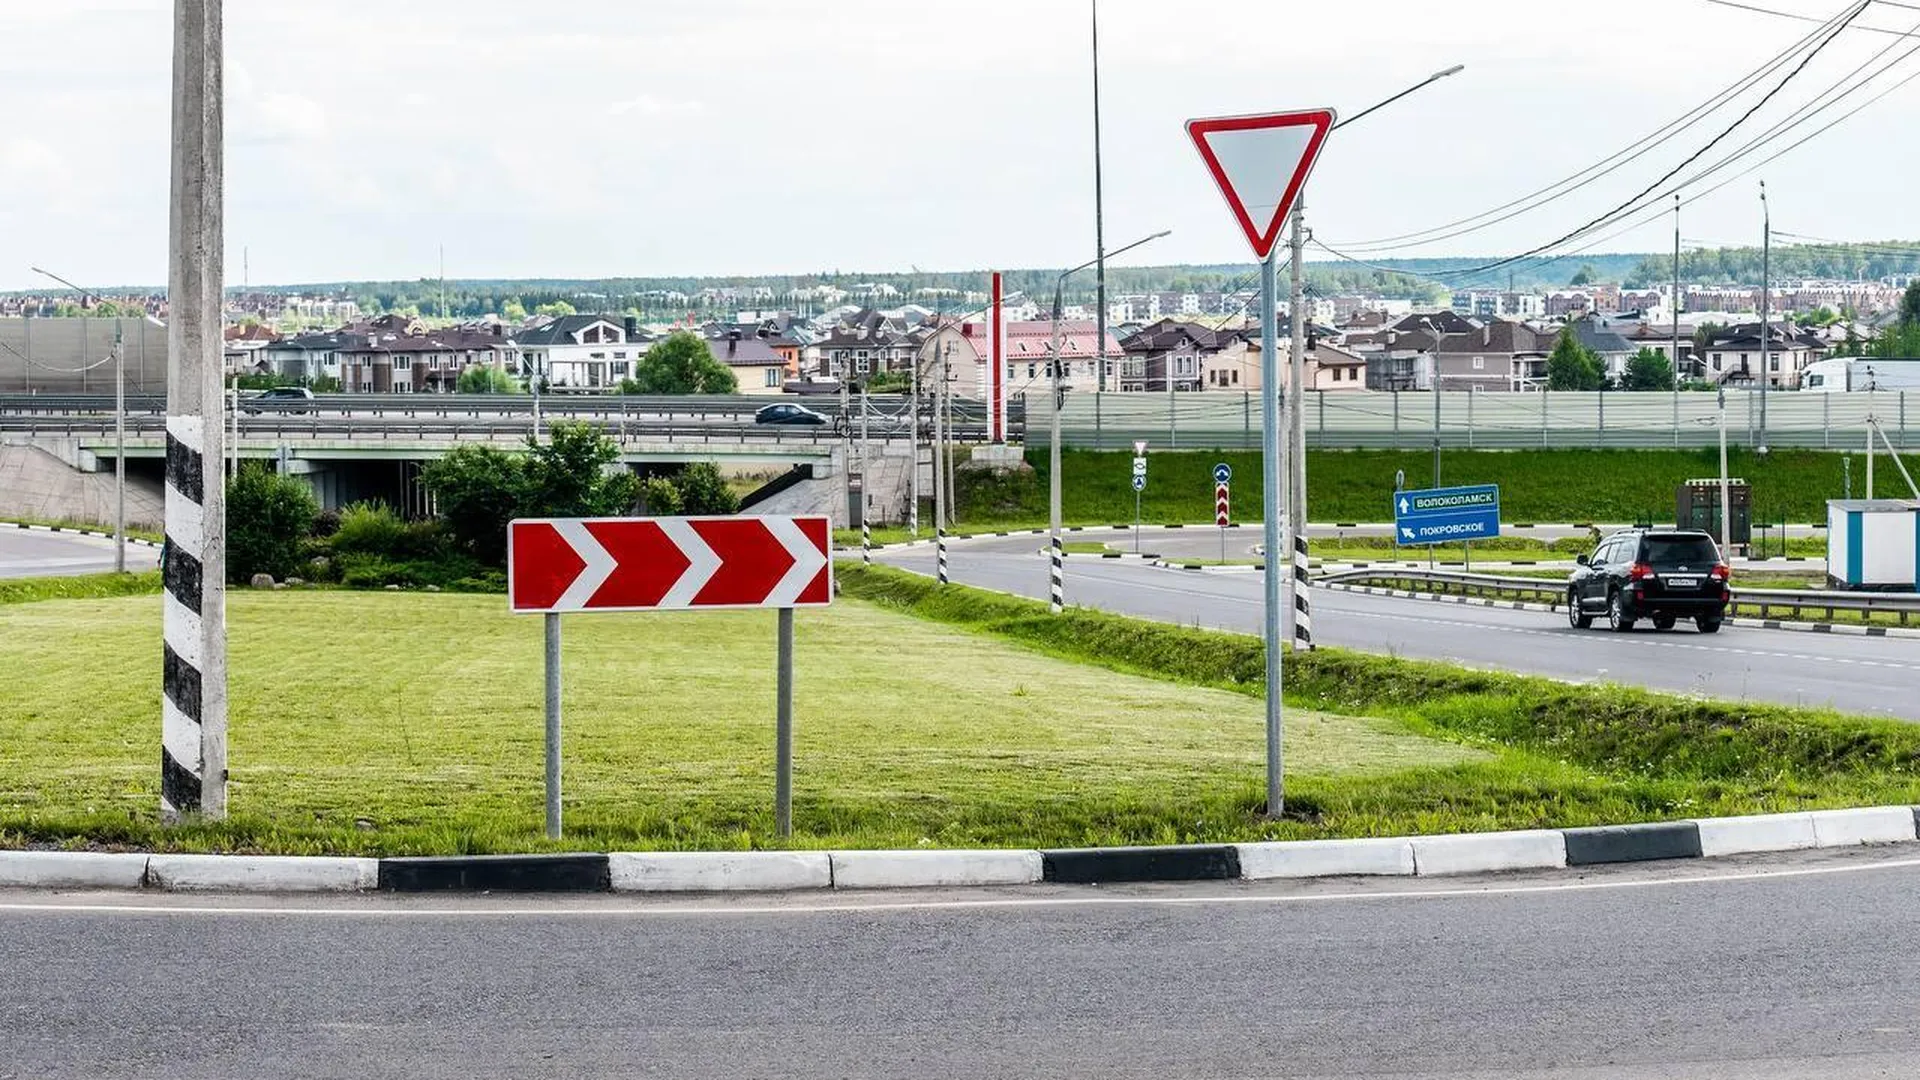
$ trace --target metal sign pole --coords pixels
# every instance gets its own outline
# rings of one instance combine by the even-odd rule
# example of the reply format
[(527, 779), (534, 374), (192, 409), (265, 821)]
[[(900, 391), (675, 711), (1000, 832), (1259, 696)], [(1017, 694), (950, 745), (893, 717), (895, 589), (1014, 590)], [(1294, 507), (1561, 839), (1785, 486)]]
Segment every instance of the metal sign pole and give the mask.
[(1289, 569), (1288, 549), (1282, 544), (1280, 495), (1282, 474), (1279, 450), (1279, 422), (1276, 394), (1279, 388), (1276, 298), (1276, 269), (1271, 253), (1261, 263), (1261, 303), (1263, 427), (1262, 432), (1264, 570), (1263, 574), (1266, 699), (1266, 801), (1268, 818), (1279, 818), (1283, 811), (1282, 637), (1280, 630), (1283, 574)]
[(792, 762), (793, 723), (792, 712), (794, 609), (790, 607), (778, 608), (776, 760), (776, 829), (781, 838), (790, 837), (792, 833)]
[(545, 743), (546, 835), (548, 839), (559, 839), (562, 834), (561, 777), (561, 615), (549, 613), (544, 618), (545, 628)]

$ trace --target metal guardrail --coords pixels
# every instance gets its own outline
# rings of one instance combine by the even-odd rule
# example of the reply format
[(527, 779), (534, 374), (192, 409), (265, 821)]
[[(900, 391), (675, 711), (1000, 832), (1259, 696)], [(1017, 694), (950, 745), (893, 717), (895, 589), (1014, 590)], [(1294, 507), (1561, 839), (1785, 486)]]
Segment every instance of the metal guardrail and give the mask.
[[(842, 413), (837, 397), (780, 395), (626, 395), (581, 393), (543, 395), (538, 400), (542, 414), (571, 417), (742, 417), (772, 404), (796, 403), (834, 419)], [(311, 410), (322, 414), (434, 416), (532, 415), (536, 397), (523, 394), (364, 393), (315, 395), (310, 401), (292, 400), (273, 402), (253, 399), (243, 390), (242, 405), (264, 411), (297, 413)], [(0, 394), (0, 415), (112, 415), (113, 395), (68, 393), (64, 394)], [(874, 395), (869, 398), (869, 417), (878, 420), (903, 418), (909, 405), (904, 395)], [(986, 423), (985, 403), (976, 400), (955, 398), (952, 413), (961, 425)], [(129, 395), (125, 401), (129, 414), (165, 415), (164, 395)], [(1024, 405), (1015, 402), (1009, 409), (1010, 422), (1023, 419)], [(931, 423), (932, 408), (922, 405), (922, 422)], [(858, 406), (846, 410), (849, 419), (858, 422)]]
[[(240, 416), (242, 439), (333, 439), (373, 442), (412, 438), (453, 440), (519, 438), (532, 433), (531, 417), (512, 420), (483, 418), (400, 416), (331, 417), (265, 414)], [(617, 441), (654, 440), (703, 443), (752, 443), (837, 445), (849, 437), (836, 426), (765, 425), (735, 422), (685, 423), (634, 418), (578, 416), (570, 418), (594, 425)], [(57, 437), (111, 437), (114, 429), (111, 417), (88, 416), (0, 416), (0, 432)], [(164, 415), (141, 414), (128, 416), (126, 430), (131, 437), (151, 437), (165, 433)], [(984, 442), (988, 436), (984, 424), (956, 425), (950, 437), (956, 443)], [(875, 442), (905, 441), (910, 435), (903, 425), (870, 430), (870, 438)]]
[[(1563, 579), (1532, 578), (1421, 569), (1370, 568), (1329, 573), (1316, 578), (1316, 582), (1346, 584), (1369, 582), (1406, 583), (1409, 591), (1425, 591), (1445, 595), (1491, 594), (1501, 598), (1521, 597), (1560, 608), (1568, 586)], [(1733, 609), (1755, 611), (1760, 618), (1770, 618), (1783, 611), (1796, 620), (1804, 618), (1806, 612), (1823, 612), (1825, 620), (1832, 621), (1838, 612), (1859, 613), (1863, 619), (1874, 613), (1893, 615), (1903, 627), (1920, 614), (1920, 593), (1902, 593), (1744, 588), (1735, 587), (1730, 590)]]

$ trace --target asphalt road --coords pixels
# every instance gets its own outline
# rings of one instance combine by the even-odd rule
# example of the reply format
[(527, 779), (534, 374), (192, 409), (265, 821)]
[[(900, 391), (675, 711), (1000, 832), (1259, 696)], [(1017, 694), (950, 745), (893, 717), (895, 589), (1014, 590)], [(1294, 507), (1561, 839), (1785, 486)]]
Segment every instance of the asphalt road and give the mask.
[(292, 899), (0, 894), (7, 974), (0, 984), (0, 1078), (515, 1077), (1393, 1077), (1403, 1080), (1568, 1077), (1802, 1080), (1910, 1076), (1920, 1056), (1918, 858), (1891, 848), (1590, 873), (1368, 883), (1255, 884), (651, 902), (629, 898)]
[[(1441, 660), (1489, 670), (1508, 670), (1582, 681), (1609, 681), (1661, 690), (1796, 705), (1823, 705), (1853, 713), (1920, 720), (1920, 697), (1910, 691), (1920, 677), (1920, 639), (1880, 638), (1729, 627), (1710, 637), (1686, 627), (1662, 634), (1644, 623), (1631, 634), (1571, 630), (1563, 615), (1320, 590), (1312, 592), (1316, 642), (1385, 654)], [(1256, 634), (1261, 632), (1263, 606), (1259, 573), (1211, 574), (1155, 568), (1141, 562), (1069, 556), (1066, 569), (1067, 601), (1143, 618)], [(957, 542), (948, 549), (953, 581), (1044, 599), (1047, 594), (1047, 565), (1034, 536)], [(929, 547), (880, 552), (878, 559), (930, 575), (935, 557)]]
[[(114, 544), (112, 539), (7, 527), (0, 529), (0, 578), (55, 576), (108, 572), (114, 570)], [(127, 548), (127, 566), (129, 570), (149, 570), (158, 566), (158, 550), (145, 545), (129, 544)]]

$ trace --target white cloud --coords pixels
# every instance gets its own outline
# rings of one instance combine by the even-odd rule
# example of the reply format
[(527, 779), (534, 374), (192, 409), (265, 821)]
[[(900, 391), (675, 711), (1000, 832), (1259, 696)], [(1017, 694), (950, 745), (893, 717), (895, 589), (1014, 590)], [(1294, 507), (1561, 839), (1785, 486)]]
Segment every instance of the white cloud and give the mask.
[(705, 106), (699, 101), (677, 101), (663, 99), (649, 95), (642, 96), (612, 103), (607, 108), (608, 115), (619, 116), (636, 113), (645, 116), (683, 115), (702, 112)]
[(74, 170), (63, 155), (47, 143), (31, 138), (16, 137), (0, 142), (0, 190), (16, 197), (38, 198), (59, 197), (69, 191), (74, 181)]

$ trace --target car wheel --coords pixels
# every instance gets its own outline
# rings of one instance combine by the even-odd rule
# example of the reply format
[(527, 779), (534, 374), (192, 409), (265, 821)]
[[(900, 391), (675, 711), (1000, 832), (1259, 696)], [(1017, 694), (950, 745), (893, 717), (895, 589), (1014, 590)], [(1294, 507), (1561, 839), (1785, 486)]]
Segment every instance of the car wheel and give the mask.
[(1592, 622), (1592, 616), (1583, 612), (1580, 607), (1577, 594), (1569, 589), (1566, 600), (1569, 623), (1572, 628), (1585, 630), (1590, 627)]
[(1652, 619), (1652, 623), (1655, 629), (1659, 631), (1665, 631), (1673, 629), (1677, 620), (1671, 616), (1659, 616)]
[(1701, 633), (1715, 633), (1721, 628), (1721, 619), (1702, 616), (1695, 620), (1697, 628)]
[(1622, 633), (1630, 631), (1634, 624), (1635, 620), (1627, 615), (1622, 593), (1618, 589), (1610, 594), (1607, 613), (1609, 627), (1613, 632)]

